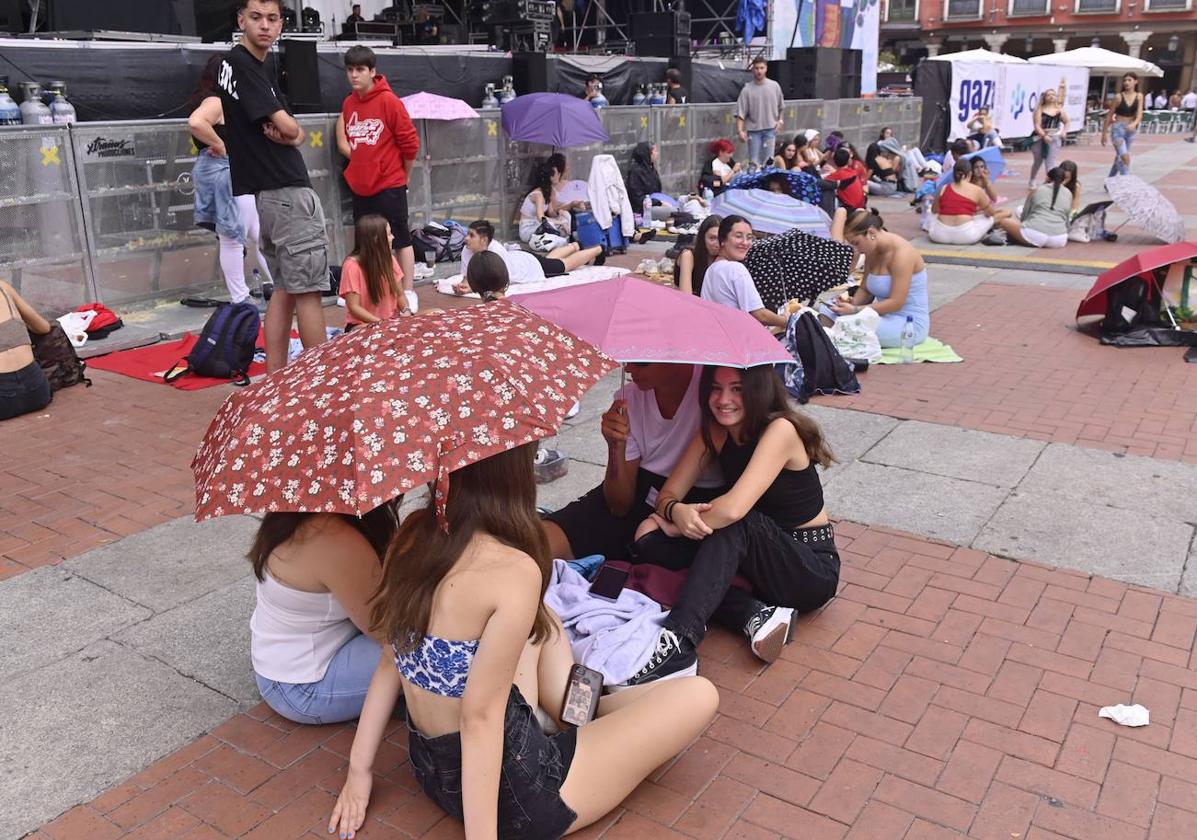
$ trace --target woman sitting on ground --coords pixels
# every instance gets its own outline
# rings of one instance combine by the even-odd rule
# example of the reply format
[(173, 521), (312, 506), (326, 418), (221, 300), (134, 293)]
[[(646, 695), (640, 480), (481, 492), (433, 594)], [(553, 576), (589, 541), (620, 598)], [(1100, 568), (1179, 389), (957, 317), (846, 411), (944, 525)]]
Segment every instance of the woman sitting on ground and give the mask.
[(927, 274), (923, 258), (912, 244), (902, 237), (885, 230), (880, 216), (871, 210), (858, 210), (848, 214), (839, 210), (833, 228), (833, 237), (844, 241), (865, 256), (864, 279), (850, 301), (836, 300), (820, 308), (820, 320), (829, 327), (838, 316), (855, 314), (868, 305), (882, 317), (877, 336), (882, 347), (895, 348), (901, 345), (901, 332), (909, 315), (913, 320), (916, 345), (926, 339), (930, 329), (930, 313)]
[[(1047, 172), (1048, 182), (1034, 189), (1027, 198), (1020, 218), (1006, 218), (999, 221), (999, 225), (1015, 243), (1041, 248), (1062, 248), (1067, 244), (1069, 223), (1072, 216), (1079, 208), (1080, 188), (1077, 182), (1077, 165), (1070, 160), (1065, 160), (1059, 166)], [(1066, 188), (1068, 195), (1060, 197), (1061, 187)]]
[(700, 177), (700, 189), (710, 188), (714, 195), (719, 195), (726, 189), (728, 184), (734, 176), (740, 172), (740, 164), (736, 163), (733, 158), (735, 147), (728, 139), (719, 139), (712, 142), (707, 149), (712, 157), (706, 162)]
[(803, 170), (818, 178), (824, 160), (824, 154), (819, 144), (821, 136), (819, 131), (815, 129), (806, 129), (801, 135), (806, 142), (799, 147), (799, 154), (803, 162)]
[(680, 252), (674, 266), (674, 279), (676, 287), (688, 294), (701, 295), (703, 283), (707, 269), (718, 256), (720, 250), (718, 229), (722, 220), (720, 216), (713, 214), (706, 217), (698, 228), (693, 246)]
[(0, 280), (0, 421), (46, 408), (52, 398), (52, 391), (45, 374), (33, 355), (30, 333), (45, 335), (51, 331), (51, 325), (6, 282)]
[[(627, 683), (632, 686), (695, 672), (698, 649), (712, 620), (748, 637), (753, 654), (767, 662), (775, 661), (791, 634), (795, 615), (815, 611), (836, 595), (840, 564), (816, 466), (829, 467), (834, 459), (816, 422), (791, 407), (780, 378), (769, 365), (747, 368), (705, 367), (700, 380), (702, 424), (657, 497), (654, 515), (638, 528), (632, 561), (688, 570), (686, 581), (663, 624), (655, 656)], [(681, 503), (703, 469), (712, 462), (720, 465), (728, 490), (708, 504)], [(747, 579), (753, 594), (731, 584), (737, 574)]]
[(798, 148), (792, 140), (783, 140), (777, 142), (775, 149), (775, 155), (773, 161), (774, 166), (784, 170), (800, 169), (803, 164), (798, 154)]
[[(451, 472), (443, 529), (432, 507), (412, 513), (403, 523), (387, 555), (383, 583), (372, 613), (373, 626), (390, 641), (395, 656), (380, 658), (350, 752), (347, 777), (327, 829), (351, 838), (363, 824), (373, 782), (371, 769), (401, 690), (406, 701), (409, 760), (417, 782), (431, 801), (464, 824), (466, 837), (555, 838), (590, 825), (614, 809), (652, 772), (692, 741), (711, 721), (719, 704), (717, 690), (703, 677), (680, 679), (648, 689), (601, 696), (597, 717), (581, 728), (560, 723), (574, 659), (561, 621), (542, 603), (553, 565), (537, 512), (533, 442), (503, 452)], [(560, 731), (546, 735), (533, 709), (541, 707)]]
[(497, 254), (489, 251), (484, 251), (472, 257), (467, 268), (465, 282), (469, 291), (478, 294), (484, 302), (506, 299), (510, 283), (509, 272), (505, 260)]
[(931, 208), (934, 215), (929, 221), (928, 235), (932, 242), (944, 244), (967, 245), (978, 243), (992, 227), (995, 221), (991, 201), (985, 190), (970, 181), (972, 167), (969, 159), (956, 161), (952, 171), (952, 182), (945, 185), (935, 198)]
[(319, 725), (353, 720), (361, 714), (368, 688), (381, 653), (380, 641), (370, 634), (370, 601), (382, 578), (381, 556), (397, 529), (399, 498), (360, 517), (341, 514), (277, 512), (265, 514), (249, 554), (256, 579), (256, 606), (251, 619), (251, 652), (256, 681), (263, 700), (278, 714), (297, 723)]
[(373, 323), (399, 315), (410, 315), (409, 302), (400, 285), (402, 271), (391, 249), (393, 241), (389, 223), (380, 215), (368, 214), (359, 218), (355, 226), (353, 251), (343, 264), (339, 293), (345, 301), (347, 333), (362, 324)]
[(868, 194), (884, 197), (894, 195), (898, 191), (900, 170), (902, 163), (899, 155), (885, 148), (880, 148), (869, 166), (869, 179), (867, 183)]
[(996, 203), (999, 197), (995, 188), (990, 178), (990, 174), (986, 160), (982, 157), (978, 156), (968, 159), (971, 168), (969, 178), (971, 183), (981, 188), (992, 203)]
[(988, 107), (982, 105), (966, 124), (973, 133), (970, 138), (979, 148), (983, 148), (1000, 144), (1000, 138), (994, 127), (993, 121)]
[(744, 262), (755, 239), (750, 224), (744, 217), (732, 214), (722, 218), (718, 228), (719, 251), (716, 260), (707, 270), (703, 279), (700, 296), (704, 299), (746, 312), (754, 316), (762, 325), (775, 332), (784, 331), (789, 319), (765, 307), (759, 291)]
[(534, 168), (531, 191), (525, 198), (520, 208), (519, 233), (521, 241), (530, 242), (535, 235), (542, 233), (541, 226), (547, 221), (554, 235), (568, 239), (571, 231), (570, 210), (576, 208), (582, 202), (562, 202), (557, 194), (559, 186), (563, 181), (567, 166), (563, 154), (555, 153)]
[(646, 196), (652, 203), (652, 218), (643, 219), (642, 223), (646, 225), (654, 218), (664, 220), (670, 218), (672, 211), (658, 199), (652, 199), (653, 193), (662, 193), (662, 183), (657, 167), (659, 159), (658, 145), (640, 141), (632, 150), (626, 185), (630, 202), (634, 212), (638, 214), (643, 213), (643, 206)]

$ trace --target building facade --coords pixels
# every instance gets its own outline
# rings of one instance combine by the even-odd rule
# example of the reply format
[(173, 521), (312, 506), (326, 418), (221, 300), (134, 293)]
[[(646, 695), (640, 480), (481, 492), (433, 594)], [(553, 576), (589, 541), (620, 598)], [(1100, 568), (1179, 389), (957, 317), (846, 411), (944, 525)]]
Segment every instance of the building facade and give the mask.
[(879, 48), (895, 53), (901, 63), (912, 66), (922, 57), (980, 47), (1025, 57), (1093, 45), (1152, 61), (1166, 71), (1163, 79), (1144, 79), (1145, 90), (1187, 90), (1196, 83), (1193, 64), (1197, 61), (1197, 0), (883, 0)]

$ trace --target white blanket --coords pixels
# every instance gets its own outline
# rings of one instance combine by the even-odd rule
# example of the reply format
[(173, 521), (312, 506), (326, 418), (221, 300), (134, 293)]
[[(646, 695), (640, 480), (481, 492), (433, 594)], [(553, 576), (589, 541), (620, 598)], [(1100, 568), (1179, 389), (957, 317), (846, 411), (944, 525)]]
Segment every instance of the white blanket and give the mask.
[[(626, 269), (610, 266), (585, 266), (572, 272), (540, 281), (532, 281), (510, 286), (508, 294), (513, 297), (520, 295), (601, 281), (625, 275), (630, 272)], [(443, 294), (459, 297), (453, 290), (453, 286), (462, 282), (463, 276), (459, 274), (452, 277), (437, 279), (437, 291)], [(480, 299), (479, 295), (472, 292), (464, 296), (474, 299)]]

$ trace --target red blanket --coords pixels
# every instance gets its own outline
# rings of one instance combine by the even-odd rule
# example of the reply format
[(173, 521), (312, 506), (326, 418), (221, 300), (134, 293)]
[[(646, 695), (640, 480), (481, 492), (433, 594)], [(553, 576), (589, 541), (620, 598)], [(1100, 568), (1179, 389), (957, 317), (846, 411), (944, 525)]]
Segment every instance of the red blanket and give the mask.
[[(118, 373), (145, 381), (162, 383), (164, 374), (177, 365), (186, 366), (185, 358), (197, 341), (197, 336), (188, 333), (177, 341), (156, 344), (145, 347), (116, 352), (87, 360), (88, 367)], [(230, 380), (187, 374), (170, 384), (176, 389), (188, 391), (201, 389), (223, 384), (229, 384)], [(267, 373), (265, 364), (254, 362), (247, 373), (252, 377)], [(258, 340), (260, 347), (263, 339), (260, 333)]]

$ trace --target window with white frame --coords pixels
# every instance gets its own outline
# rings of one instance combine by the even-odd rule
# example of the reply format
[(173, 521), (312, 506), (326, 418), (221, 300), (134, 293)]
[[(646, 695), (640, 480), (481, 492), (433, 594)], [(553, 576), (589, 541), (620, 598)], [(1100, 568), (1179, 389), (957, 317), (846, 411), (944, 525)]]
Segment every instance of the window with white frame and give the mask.
[(981, 0), (945, 0), (945, 20), (979, 20), (982, 16), (982, 5)]
[(1149, 12), (1166, 11), (1189, 11), (1192, 7), (1192, 0), (1147, 0), (1146, 6), (1145, 10)]
[(1012, 17), (1021, 16), (1042, 16), (1051, 14), (1051, 0), (1009, 0), (1008, 15)]
[(1076, 0), (1075, 10), (1077, 14), (1094, 13), (1106, 13), (1104, 14), (1116, 13), (1120, 11), (1120, 0)]
[(918, 0), (889, 0), (886, 13), (886, 22), (898, 23), (907, 22), (915, 22), (918, 18)]

